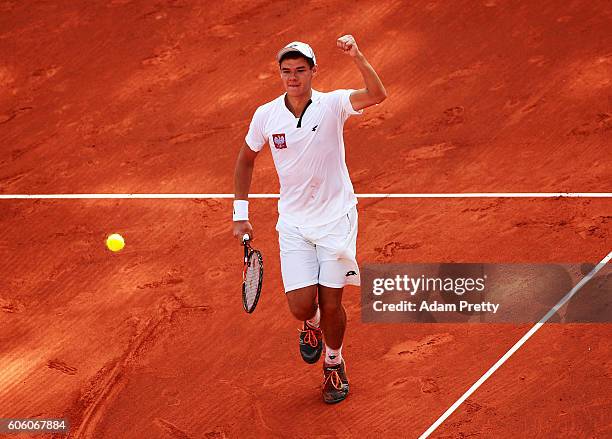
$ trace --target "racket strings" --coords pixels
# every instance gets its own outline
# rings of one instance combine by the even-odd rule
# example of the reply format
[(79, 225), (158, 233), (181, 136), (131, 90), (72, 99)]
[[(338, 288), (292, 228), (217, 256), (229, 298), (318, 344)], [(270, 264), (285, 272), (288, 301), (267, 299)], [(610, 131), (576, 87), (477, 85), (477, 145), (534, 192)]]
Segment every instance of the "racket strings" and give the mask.
[(261, 276), (261, 266), (260, 261), (256, 254), (252, 254), (249, 259), (244, 277), (245, 291), (245, 297), (247, 304), (249, 308), (253, 305), (258, 293)]

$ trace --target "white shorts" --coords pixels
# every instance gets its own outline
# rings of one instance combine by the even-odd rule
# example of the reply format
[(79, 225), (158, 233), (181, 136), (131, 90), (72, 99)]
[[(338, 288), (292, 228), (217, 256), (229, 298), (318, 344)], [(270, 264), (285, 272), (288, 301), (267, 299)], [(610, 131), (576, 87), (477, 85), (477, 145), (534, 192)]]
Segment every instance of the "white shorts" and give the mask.
[(356, 245), (358, 216), (356, 206), (353, 206), (349, 212), (339, 219), (323, 226), (309, 227), (297, 227), (286, 224), (279, 218), (276, 228), (279, 235), (280, 254), (282, 275), (285, 292), (312, 285), (318, 284), (333, 288), (341, 288), (347, 285), (360, 285), (360, 276), (359, 269), (356, 259)]

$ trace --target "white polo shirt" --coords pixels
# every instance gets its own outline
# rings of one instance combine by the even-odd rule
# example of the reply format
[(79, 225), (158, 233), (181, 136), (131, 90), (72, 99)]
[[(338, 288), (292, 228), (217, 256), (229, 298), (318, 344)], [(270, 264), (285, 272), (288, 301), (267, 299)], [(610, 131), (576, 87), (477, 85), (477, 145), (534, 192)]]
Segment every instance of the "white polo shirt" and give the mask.
[(280, 184), (280, 199), (278, 203), (279, 219), (297, 227), (307, 227), (327, 224), (347, 214), (357, 201), (345, 161), (345, 151), (343, 137), (343, 125), (350, 115), (363, 113), (353, 109), (349, 97), (353, 89), (344, 89), (323, 93), (312, 89), (312, 102), (303, 113), (300, 127), (297, 126), (299, 121), (285, 105), (284, 94), (256, 109), (245, 139), (248, 146), (254, 151), (261, 151), (265, 143), (269, 143)]

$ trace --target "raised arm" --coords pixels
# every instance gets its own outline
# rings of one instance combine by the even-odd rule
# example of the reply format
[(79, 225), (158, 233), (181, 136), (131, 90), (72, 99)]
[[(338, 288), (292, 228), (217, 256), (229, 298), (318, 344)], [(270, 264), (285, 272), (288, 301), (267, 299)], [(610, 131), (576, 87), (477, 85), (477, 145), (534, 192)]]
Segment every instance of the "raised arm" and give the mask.
[(254, 238), (252, 226), (248, 219), (248, 195), (250, 188), (255, 159), (258, 153), (254, 151), (245, 143), (240, 150), (236, 163), (234, 175), (234, 209), (233, 236), (241, 240), (244, 234), (248, 233), (252, 239)]
[(353, 35), (346, 35), (341, 37), (337, 41), (337, 47), (345, 53), (351, 56), (357, 67), (361, 73), (366, 87), (355, 91), (350, 95), (351, 106), (357, 111), (382, 102), (387, 97), (387, 93), (383, 84), (376, 72), (359, 49)]

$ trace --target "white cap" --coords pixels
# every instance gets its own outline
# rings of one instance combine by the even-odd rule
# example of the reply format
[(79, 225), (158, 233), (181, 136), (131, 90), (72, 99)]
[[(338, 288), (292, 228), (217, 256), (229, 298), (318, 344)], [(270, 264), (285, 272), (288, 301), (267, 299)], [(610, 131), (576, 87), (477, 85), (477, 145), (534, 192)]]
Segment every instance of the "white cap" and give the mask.
[(316, 60), (314, 52), (312, 48), (307, 44), (299, 41), (295, 41), (290, 43), (280, 50), (277, 55), (277, 61), (280, 61), (281, 57), (285, 54), (291, 52), (298, 52), (308, 58), (312, 59), (314, 64), (316, 64)]

